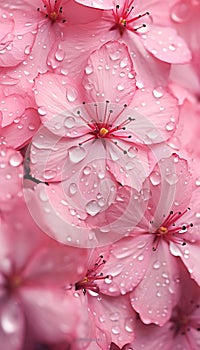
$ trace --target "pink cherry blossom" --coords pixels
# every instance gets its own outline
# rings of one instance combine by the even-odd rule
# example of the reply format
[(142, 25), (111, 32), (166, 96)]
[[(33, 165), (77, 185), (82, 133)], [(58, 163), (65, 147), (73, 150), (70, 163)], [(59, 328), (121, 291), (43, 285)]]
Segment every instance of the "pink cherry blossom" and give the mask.
[(154, 325), (144, 325), (139, 319), (136, 323), (136, 335), (133, 344), (133, 349), (138, 350), (146, 349), (148, 350), (159, 349), (168, 350), (175, 349), (173, 350), (184, 349), (190, 350), (192, 349), (196, 350), (199, 348), (200, 336), (199, 331), (200, 327), (200, 317), (199, 298), (200, 292), (199, 288), (194, 281), (192, 281), (184, 270), (181, 275), (181, 281), (182, 285), (180, 298), (177, 304), (174, 308), (170, 319), (162, 328)]
[[(161, 160), (150, 175), (148, 180), (149, 184), (148, 206), (145, 214), (143, 218), (128, 238), (124, 238), (113, 245), (112, 253), (103, 272), (107, 274), (107, 268), (115, 278), (108, 289), (105, 284), (101, 288), (112, 295), (124, 294), (132, 290), (130, 294), (132, 304), (135, 310), (140, 313), (141, 320), (146, 323), (152, 322), (162, 325), (170, 318), (172, 309), (179, 297), (179, 283), (177, 282), (179, 277), (179, 255), (193, 278), (199, 283), (198, 261), (199, 243), (198, 232), (199, 220), (195, 213), (198, 207), (197, 200), (200, 191), (195, 191), (191, 199), (192, 186), (191, 177), (187, 169), (187, 164), (185, 160), (174, 155), (169, 158)], [(119, 218), (118, 210), (120, 209), (120, 203), (111, 206), (106, 213), (108, 218), (116, 215), (116, 219), (104, 226), (106, 231), (107, 225), (111, 231), (124, 230), (124, 232), (130, 232), (131, 228), (131, 223), (138, 211), (143, 210), (144, 200), (140, 201), (140, 193), (137, 198)]]
[(78, 255), (73, 248), (62, 246), (50, 239), (40, 231), (31, 218), (23, 202), (19, 201), (16, 206), (15, 210), (11, 213), (4, 213), (2, 222), (0, 255), (1, 259), (0, 267), (1, 271), (1, 305), (0, 309), (1, 321), (0, 337), (2, 346), (6, 349), (23, 349), (23, 343), (25, 339), (26, 332), (32, 334), (39, 342), (58, 342), (66, 340), (70, 341), (85, 331), (78, 328), (79, 322), (83, 322), (87, 316), (87, 312), (80, 309), (80, 305), (78, 299), (65, 293), (65, 285), (75, 283), (80, 277), (86, 261), (87, 251), (79, 251)]
[[(50, 68), (55, 69), (63, 59), (65, 54), (59, 47), (59, 44), (62, 39), (63, 31), (66, 30), (67, 20), (66, 16), (67, 12), (67, 6), (68, 0), (50, 1), (36, 0), (32, 3), (24, 0), (13, 5), (13, 1), (7, 1), (0, 6), (2, 10), (7, 12), (6, 19), (7, 17), (12, 18), (14, 25), (14, 31), (15, 35), (13, 41), (11, 50), (5, 49), (1, 57), (6, 62), (4, 66), (14, 66), (18, 63), (23, 62), (14, 69), (5, 72), (9, 74), (10, 78), (18, 79), (22, 77), (31, 82), (39, 73), (45, 73)], [(7, 58), (8, 54), (16, 57), (18, 50), (21, 55), (19, 60), (16, 63)], [(7, 34), (12, 37), (12, 31)], [(2, 25), (2, 31), (5, 30)], [(29, 39), (31, 35), (32, 40)]]
[[(77, 25), (73, 27), (70, 36), (64, 38), (61, 44), (63, 48), (68, 45), (69, 51), (67, 51), (68, 63), (63, 61), (63, 67), (67, 68), (71, 76), (79, 76), (85, 62), (91, 51), (97, 48), (104, 42), (111, 40), (117, 40), (126, 43), (132, 56), (140, 84), (146, 85), (154, 85), (165, 84), (168, 77), (171, 63), (185, 63), (191, 61), (191, 54), (185, 42), (177, 33), (174, 29), (170, 28), (169, 7), (168, 2), (148, 1), (148, 5), (145, 1), (132, 1), (122, 0), (114, 3), (114, 8), (109, 10), (102, 11), (102, 16), (94, 21), (89, 22), (86, 27)], [(85, 38), (89, 38), (90, 43), (89, 47), (86, 43)], [(107, 9), (107, 1), (101, 4), (106, 4)], [(94, 2), (94, 7), (96, 7), (96, 2)], [(82, 60), (79, 59), (81, 53)]]
[[(90, 324), (91, 334), (93, 334), (90, 345), (87, 349), (110, 349), (109, 345), (113, 340), (120, 348), (128, 341), (132, 341), (134, 337), (134, 332), (135, 314), (132, 310), (128, 296), (121, 296), (112, 298), (112, 297), (104, 295), (99, 287), (99, 281), (103, 280), (108, 284), (113, 277), (109, 275), (104, 275), (101, 271), (103, 266), (106, 265), (106, 261), (109, 254), (107, 247), (102, 254), (98, 255), (100, 249), (92, 251), (90, 258), (88, 261), (88, 270), (83, 274), (83, 278), (75, 284), (75, 289), (76, 293), (82, 300), (82, 302), (88, 306), (89, 313), (91, 317)], [(97, 343), (97, 347), (95, 347), (95, 342)]]
[(200, 77), (199, 73), (200, 71), (199, 61), (200, 59), (200, 50), (199, 39), (200, 27), (199, 23), (200, 7), (199, 1), (192, 0), (176, 1), (172, 0), (170, 4), (171, 12), (171, 24), (178, 32), (185, 41), (190, 49), (192, 53), (192, 58), (191, 62), (183, 66), (179, 65), (172, 66), (172, 70), (170, 76), (173, 82), (175, 82), (181, 86), (187, 88), (191, 92), (199, 99)]

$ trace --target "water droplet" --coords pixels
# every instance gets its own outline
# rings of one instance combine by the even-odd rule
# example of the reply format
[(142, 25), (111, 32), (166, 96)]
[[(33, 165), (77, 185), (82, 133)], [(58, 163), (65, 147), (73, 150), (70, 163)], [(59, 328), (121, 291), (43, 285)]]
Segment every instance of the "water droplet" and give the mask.
[(122, 84), (118, 84), (117, 87), (118, 92), (119, 91), (123, 91), (124, 89), (124, 85)]
[(137, 156), (138, 150), (136, 147), (133, 146), (128, 149), (128, 153), (129, 157), (134, 158)]
[(162, 87), (158, 87), (154, 89), (153, 92), (154, 97), (159, 98), (161, 98), (163, 95), (163, 88)]
[(47, 111), (45, 107), (43, 106), (42, 106), (38, 108), (38, 113), (43, 116), (47, 114)]
[(144, 255), (139, 255), (137, 259), (140, 261), (143, 261), (144, 259)]
[(160, 267), (160, 263), (161, 262), (158, 261), (154, 262), (153, 267), (155, 269), (159, 269)]
[(86, 166), (83, 170), (84, 175), (86, 175), (86, 176), (90, 174), (91, 172), (91, 168), (88, 166)]
[(134, 319), (132, 318), (126, 318), (125, 321), (125, 330), (130, 333), (132, 333), (134, 330)]
[(169, 173), (171, 174), (166, 174), (166, 177), (165, 178), (167, 182), (171, 185), (173, 185), (177, 183), (179, 178), (178, 179), (178, 175), (175, 173)]
[(64, 51), (60, 49), (61, 50), (58, 50), (56, 51), (55, 56), (56, 60), (60, 62), (61, 60), (62, 62), (65, 56), (65, 52)]
[(28, 44), (25, 48), (24, 53), (27, 55), (29, 55), (31, 51), (31, 46), (29, 45)]
[(118, 321), (120, 317), (119, 312), (113, 312), (115, 313), (111, 313), (110, 316), (110, 320), (113, 321)]
[(45, 170), (43, 174), (43, 178), (47, 180), (51, 180), (51, 179), (55, 178), (55, 177), (57, 174), (55, 170)]
[(127, 66), (128, 62), (128, 57), (124, 57), (120, 62), (120, 66), (121, 68), (125, 68)]
[(23, 159), (23, 158), (20, 153), (16, 153), (12, 155), (11, 156), (9, 160), (9, 164), (14, 167), (16, 167), (20, 165), (22, 163)]
[(150, 174), (150, 179), (151, 183), (155, 186), (159, 184), (160, 184), (161, 180), (161, 177), (159, 173), (160, 172), (154, 171)]
[(119, 59), (121, 55), (119, 51), (116, 51), (109, 54), (109, 55), (112, 61), (113, 60), (114, 61)]
[(73, 184), (70, 184), (69, 188), (69, 192), (72, 196), (73, 195), (77, 192), (77, 185), (75, 183), (71, 183)]
[(175, 123), (171, 122), (170, 122), (166, 124), (166, 130), (168, 131), (172, 131), (174, 129), (175, 125)]
[(67, 128), (71, 128), (74, 127), (75, 123), (75, 119), (73, 117), (69, 116), (68, 118), (67, 116), (64, 122), (64, 126)]
[(48, 201), (48, 197), (46, 191), (42, 188), (39, 193), (39, 197), (41, 201), (44, 201), (42, 202)]
[(109, 275), (105, 277), (107, 278), (104, 279), (104, 281), (106, 284), (111, 284), (113, 280), (113, 276)]
[(28, 129), (32, 131), (34, 131), (36, 127), (35, 126), (35, 125), (31, 123), (28, 125)]
[(92, 73), (93, 73), (93, 69), (92, 66), (86, 66), (85, 69), (86, 74), (88, 75)]
[(98, 203), (97, 201), (93, 200), (91, 200), (91, 201), (87, 203), (86, 207), (86, 211), (89, 215), (94, 216), (98, 213), (99, 213), (99, 212), (101, 208)]
[(113, 326), (111, 330), (114, 335), (116, 335), (120, 333), (120, 328), (118, 326), (114, 326), (114, 328)]
[(66, 96), (69, 102), (73, 102), (77, 99), (78, 93), (76, 89), (72, 87), (68, 87), (66, 90)]
[(77, 163), (81, 161), (85, 158), (86, 154), (86, 152), (84, 148), (82, 147), (72, 147), (69, 151), (69, 156), (70, 160), (74, 163)]
[(173, 7), (171, 13), (171, 17), (174, 22), (181, 23), (186, 22), (190, 17), (192, 13), (192, 8), (189, 2), (188, 3), (185, 1), (178, 1)]

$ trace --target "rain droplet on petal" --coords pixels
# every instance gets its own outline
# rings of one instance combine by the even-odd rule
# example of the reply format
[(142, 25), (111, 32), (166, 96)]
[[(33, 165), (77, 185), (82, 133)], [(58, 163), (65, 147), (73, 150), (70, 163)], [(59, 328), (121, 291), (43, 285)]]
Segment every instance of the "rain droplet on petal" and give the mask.
[(69, 102), (73, 102), (77, 99), (78, 93), (76, 89), (72, 87), (68, 87), (66, 90), (66, 95), (67, 99)]
[(160, 172), (154, 171), (150, 174), (150, 179), (151, 183), (155, 186), (159, 184), (160, 184), (161, 180), (161, 177), (159, 173)]
[(78, 163), (84, 159), (86, 155), (86, 152), (84, 148), (82, 147), (72, 147), (69, 151), (69, 156), (70, 160), (74, 163)]
[(69, 116), (68, 118), (67, 116), (64, 122), (64, 126), (67, 128), (71, 128), (74, 127), (75, 123), (75, 119), (73, 117)]
[(93, 200), (89, 202), (88, 202), (86, 206), (86, 211), (89, 215), (94, 216), (98, 213), (99, 213), (101, 208), (98, 203), (97, 201)]
[(11, 156), (9, 160), (9, 164), (13, 167), (17, 167), (18, 166), (22, 163), (23, 159), (23, 158), (20, 153), (18, 153), (11, 155)]
[(162, 87), (158, 87), (154, 89), (153, 92), (154, 97), (159, 98), (161, 98), (163, 95), (163, 88)]

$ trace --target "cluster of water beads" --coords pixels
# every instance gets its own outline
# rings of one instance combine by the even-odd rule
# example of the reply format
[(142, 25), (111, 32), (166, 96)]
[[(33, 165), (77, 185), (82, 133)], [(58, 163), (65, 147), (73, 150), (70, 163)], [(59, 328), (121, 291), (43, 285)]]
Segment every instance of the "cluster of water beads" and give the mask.
[(149, 16), (150, 14), (148, 11), (142, 14), (132, 17), (132, 11), (134, 10), (134, 6), (132, 6), (134, 0), (127, 2), (126, 0), (123, 6), (120, 10), (120, 5), (116, 5), (115, 9), (112, 10), (113, 18), (114, 16), (115, 24), (110, 28), (111, 32), (113, 30), (119, 30), (120, 35), (122, 36), (124, 32), (125, 28), (133, 32), (137, 32), (140, 29), (146, 27), (146, 24), (143, 24), (136, 27), (133, 27), (133, 23), (138, 20), (145, 16)]
[[(193, 223), (181, 225), (176, 226), (176, 221), (178, 220), (187, 213), (190, 208), (187, 208), (185, 211), (181, 212), (176, 212), (170, 211), (169, 215), (167, 216), (162, 224), (154, 233), (155, 236), (154, 241), (153, 251), (156, 251), (158, 247), (161, 238), (162, 239), (163, 239), (167, 241), (167, 242), (171, 242), (185, 246), (186, 244), (185, 240), (179, 235), (181, 235), (187, 232), (188, 227), (193, 227)], [(152, 226), (154, 223), (152, 220), (150, 223)]]

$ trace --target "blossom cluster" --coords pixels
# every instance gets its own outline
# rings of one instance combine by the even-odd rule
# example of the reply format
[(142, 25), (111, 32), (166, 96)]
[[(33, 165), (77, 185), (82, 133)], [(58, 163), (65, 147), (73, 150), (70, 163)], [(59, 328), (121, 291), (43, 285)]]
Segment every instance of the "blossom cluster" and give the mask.
[(199, 138), (200, 132), (200, 49), (199, 32), (200, 1), (196, 0), (14, 0), (5, 0), (0, 3), (0, 176), (1, 183), (0, 202), (0, 346), (3, 350), (151, 350), (196, 350), (200, 348), (200, 174), (199, 164), (200, 150)]

